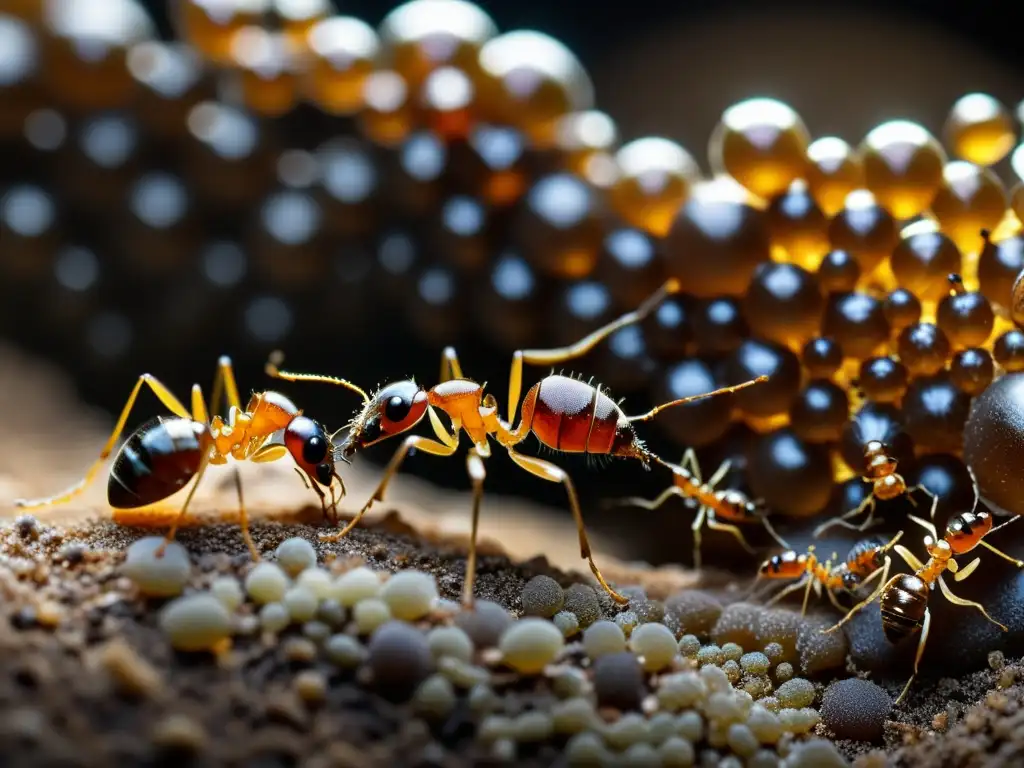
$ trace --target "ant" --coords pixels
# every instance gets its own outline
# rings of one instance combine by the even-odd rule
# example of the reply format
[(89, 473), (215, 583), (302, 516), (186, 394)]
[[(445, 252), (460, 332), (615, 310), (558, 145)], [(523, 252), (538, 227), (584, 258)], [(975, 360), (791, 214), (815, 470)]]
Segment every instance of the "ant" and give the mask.
[[(467, 468), (473, 491), (471, 530), (463, 602), (472, 605), (476, 565), (476, 538), (485, 472), (484, 460), (491, 455), (490, 438), (496, 441), (517, 465), (540, 479), (563, 484), (577, 528), (582, 558), (586, 559), (599, 585), (620, 605), (629, 601), (610, 587), (594, 563), (575, 486), (567, 473), (551, 462), (517, 452), (516, 447), (533, 433), (543, 445), (558, 451), (638, 459), (645, 467), (658, 459), (637, 436), (633, 424), (649, 420), (666, 408), (741, 389), (766, 380), (764, 376), (738, 385), (662, 404), (643, 414), (628, 417), (600, 386), (552, 372), (527, 391), (520, 407), (524, 364), (551, 366), (581, 357), (617, 330), (645, 319), (666, 297), (679, 291), (679, 282), (671, 278), (634, 311), (625, 314), (569, 346), (547, 350), (516, 350), (512, 359), (509, 388), (508, 422), (500, 417), (494, 394), (484, 394), (484, 386), (464, 377), (455, 349), (449, 346), (442, 352), (441, 383), (427, 389), (410, 379), (389, 384), (370, 397), (363, 393), (364, 405), (348, 426), (350, 432), (334, 455), (347, 458), (369, 446), (408, 431), (427, 416), (437, 440), (415, 435), (407, 436), (387, 466), (376, 491), (342, 531), (320, 537), (327, 541), (338, 541), (354, 528), (375, 501), (383, 501), (387, 487), (412, 449), (439, 456), (450, 456), (456, 453), (463, 430), (473, 443), (467, 454)], [(267, 366), (267, 374), (280, 379), (330, 381), (329, 377), (279, 371), (280, 355), (273, 355)], [(451, 432), (443, 424), (436, 411), (443, 411), (451, 421)]]
[[(227, 422), (219, 414), (210, 418), (199, 384), (192, 385), (190, 412), (165, 385), (148, 373), (140, 376), (130, 394), (111, 435), (97, 459), (78, 483), (53, 496), (32, 500), (18, 499), (15, 506), (28, 509), (50, 506), (70, 501), (84, 491), (94, 480), (105, 460), (109, 457), (122, 434), (131, 411), (145, 384), (174, 417), (155, 417), (137, 428), (122, 445), (111, 466), (106, 497), (120, 525), (152, 526), (159, 515), (139, 509), (170, 497), (195, 477), (195, 481), (156, 555), (161, 556), (184, 518), (197, 488), (209, 464), (226, 464), (228, 457), (260, 463), (275, 461), (290, 453), (302, 480), (319, 495), (325, 518), (328, 510), (324, 488), (330, 491), (332, 516), (336, 520), (335, 479), (344, 497), (345, 485), (334, 469), (332, 436), (328, 436), (317, 422), (307, 417), (285, 396), (272, 390), (252, 394), (246, 409), (242, 408), (230, 358), (220, 357), (210, 403), (215, 408), (224, 393), (230, 407)], [(251, 538), (238, 468), (234, 473), (239, 505), (239, 522), (245, 542), (254, 560), (260, 556)], [(283, 430), (283, 443), (268, 442), (272, 435)]]
[[(947, 571), (954, 574), (954, 580), (960, 582), (969, 577), (980, 564), (979, 557), (961, 569), (953, 557), (965, 554), (981, 545), (1020, 568), (1024, 568), (1024, 563), (999, 550), (984, 540), (986, 536), (1016, 521), (1016, 517), (994, 527), (991, 512), (977, 509), (977, 495), (974, 508), (951, 518), (947, 524), (944, 537), (940, 539), (933, 523), (911, 516), (912, 520), (930, 532), (923, 540), (929, 558), (925, 564), (903, 546), (897, 544), (894, 548), (912, 570), (914, 574), (898, 574), (882, 584), (867, 598), (853, 607), (836, 625), (822, 631), (828, 633), (836, 631), (861, 610), (879, 597), (883, 631), (887, 640), (894, 644), (920, 631), (912, 674), (895, 703), (902, 701), (917, 675), (929, 634), (931, 616), (928, 604), (930, 593), (936, 583), (947, 600), (955, 605), (975, 608), (989, 621), (1004, 631), (1008, 628), (991, 617), (980, 603), (964, 599), (953, 594), (941, 576)], [(933, 519), (937, 500), (932, 505)]]
[(837, 601), (836, 593), (840, 591), (852, 592), (869, 584), (877, 578), (885, 582), (891, 566), (891, 558), (888, 553), (904, 534), (901, 530), (889, 541), (878, 538), (870, 538), (857, 542), (850, 550), (844, 562), (832, 565), (838, 559), (835, 553), (825, 561), (820, 561), (814, 553), (815, 548), (811, 545), (805, 554), (789, 550), (772, 556), (760, 566), (755, 585), (762, 579), (777, 580), (797, 579), (796, 583), (789, 585), (773, 597), (766, 605), (772, 605), (801, 588), (805, 589), (801, 615), (805, 614), (810, 594), (812, 589), (819, 598), (823, 589), (833, 606), (843, 613), (847, 609)]
[[(862, 479), (872, 485), (869, 495), (855, 508), (818, 526), (812, 534), (818, 539), (826, 530), (836, 525), (863, 532), (876, 524), (875, 515), (877, 500), (886, 501), (906, 495), (911, 504), (916, 507), (917, 503), (911, 495), (914, 491), (921, 490), (935, 501), (937, 497), (923, 485), (909, 487), (903, 477), (897, 471), (897, 460), (890, 455), (884, 443), (877, 440), (869, 440), (864, 447), (865, 471)], [(852, 518), (859, 516), (866, 509), (868, 513), (862, 523), (858, 525), (848, 522)]]
[(679, 466), (654, 457), (654, 460), (666, 467), (672, 472), (674, 483), (653, 500), (632, 497), (615, 502), (615, 506), (633, 506), (648, 510), (654, 510), (660, 507), (671, 497), (693, 498), (701, 505), (691, 526), (694, 541), (693, 560), (695, 570), (701, 567), (701, 531), (705, 524), (708, 529), (731, 533), (750, 554), (756, 552), (747, 542), (741, 530), (736, 524), (760, 523), (781, 546), (788, 548), (788, 544), (781, 539), (760, 509), (758, 503), (751, 500), (739, 490), (716, 490), (716, 486), (727, 474), (731, 466), (730, 460), (724, 461), (707, 483), (703, 483), (695, 452), (691, 448), (686, 451)]

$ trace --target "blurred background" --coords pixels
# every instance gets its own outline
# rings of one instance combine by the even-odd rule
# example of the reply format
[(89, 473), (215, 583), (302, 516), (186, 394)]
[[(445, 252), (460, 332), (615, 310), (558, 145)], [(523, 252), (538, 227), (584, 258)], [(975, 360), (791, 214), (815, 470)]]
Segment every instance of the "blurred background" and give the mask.
[[(735, 461), (730, 483), (771, 499), (793, 495), (780, 511), (800, 520), (842, 507), (862, 491), (839, 485), (857, 464), (857, 445), (841, 447), (841, 433), (859, 400), (829, 406), (842, 412), (833, 429), (814, 433), (821, 397), (843, 398), (851, 376), (808, 396), (821, 376), (809, 367), (803, 345), (818, 336), (850, 335), (845, 367), (871, 357), (900, 329), (887, 315), (881, 339), (855, 345), (882, 311), (878, 299), (865, 322), (837, 303), (837, 295), (883, 296), (907, 282), (878, 272), (871, 252), (893, 250), (898, 226), (923, 218), (948, 234), (971, 290), (977, 289), (981, 225), (1014, 236), (1012, 149), (1018, 141), (1024, 64), (1018, 33), (997, 3), (911, 2), (563, 2), (408, 3), (281, 0), (0, 0), (0, 333), (9, 343), (62, 369), (85, 402), (115, 414), (139, 373), (149, 370), (184, 398), (193, 380), (209, 389), (218, 355), (232, 355), (242, 390), (280, 388), (332, 430), (345, 423), (359, 403), (329, 386), (273, 386), (261, 371), (270, 350), (283, 349), (289, 368), (344, 376), (368, 388), (407, 376), (433, 384), (444, 345), (456, 345), (467, 376), (485, 382), (504, 404), (510, 354), (517, 348), (565, 344), (628, 309), (673, 271), (692, 295), (666, 305), (649, 324), (624, 332), (573, 368), (605, 384), (630, 412), (768, 371), (779, 384), (767, 394), (679, 409), (646, 426), (644, 437), (671, 460), (696, 444), (707, 476), (727, 457)], [(691, 513), (672, 503), (655, 513), (605, 509), (599, 501), (625, 495), (655, 496), (669, 479), (619, 461), (597, 472), (583, 457), (563, 457), (586, 502), (589, 523), (654, 561), (687, 559)], [(962, 479), (956, 421), (927, 413), (910, 427), (923, 470)], [(489, 465), (488, 488), (564, 507), (564, 490), (528, 478), (498, 455)], [(467, 488), (463, 462), (414, 457), (405, 470), (452, 488)], [(850, 285), (826, 286), (824, 254), (850, 250), (859, 265)], [(879, 199), (866, 230), (845, 195), (866, 185)], [(899, 118), (924, 128), (890, 139), (864, 143), (872, 128)], [(877, 400), (902, 430), (902, 390)], [(1004, 277), (986, 296), (998, 315), (1010, 302)], [(754, 277), (767, 299), (749, 288), (755, 269), (774, 262), (797, 270)], [(723, 117), (730, 106), (758, 96), (781, 101), (759, 104)], [(385, 462), (398, 442), (372, 449), (370, 459)], [(149, 399), (132, 418), (137, 425), (156, 411)], [(676, 217), (687, 199), (707, 206)], [(926, 318), (939, 297), (921, 294)], [(954, 406), (965, 412), (969, 396), (962, 387)], [(870, 173), (872, 157), (889, 176)]]

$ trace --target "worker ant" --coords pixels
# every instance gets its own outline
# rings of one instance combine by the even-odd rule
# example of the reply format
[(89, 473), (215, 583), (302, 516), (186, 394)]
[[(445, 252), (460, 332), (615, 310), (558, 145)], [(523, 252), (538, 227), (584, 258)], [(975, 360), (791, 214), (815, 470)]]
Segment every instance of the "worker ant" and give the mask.
[[(975, 608), (989, 621), (1004, 631), (1008, 628), (991, 617), (981, 604), (955, 596), (944, 581), (943, 574), (948, 570), (957, 582), (963, 581), (975, 571), (981, 561), (978, 557), (962, 569), (953, 557), (968, 553), (981, 545), (1020, 568), (1024, 568), (1024, 563), (996, 548), (984, 540), (986, 536), (1016, 521), (1016, 517), (994, 527), (991, 512), (977, 509), (977, 495), (974, 508), (951, 518), (947, 524), (944, 537), (940, 539), (933, 523), (916, 517), (910, 518), (929, 532), (923, 541), (929, 558), (925, 564), (902, 545), (895, 545), (894, 549), (915, 573), (911, 574), (898, 574), (882, 584), (867, 598), (853, 607), (837, 624), (823, 631), (829, 633), (836, 631), (861, 610), (879, 597), (883, 631), (887, 640), (894, 644), (920, 631), (920, 637), (915, 656), (913, 672), (896, 701), (901, 702), (917, 675), (929, 634), (931, 616), (928, 604), (931, 591), (937, 583), (945, 598), (955, 605)], [(937, 500), (936, 496), (932, 508), (933, 519)]]
[(781, 546), (788, 548), (788, 544), (777, 534), (758, 503), (739, 490), (716, 490), (716, 486), (727, 474), (732, 464), (726, 459), (706, 484), (702, 481), (700, 468), (693, 449), (687, 449), (680, 464), (672, 464), (657, 457), (653, 459), (672, 471), (673, 483), (652, 501), (637, 497), (626, 498), (615, 502), (615, 506), (633, 506), (648, 510), (655, 510), (673, 496), (694, 499), (700, 506), (691, 528), (694, 540), (693, 559), (695, 569), (701, 568), (701, 531), (704, 526), (712, 530), (730, 533), (752, 555), (755, 551), (748, 543), (737, 524), (760, 523)]
[(903, 535), (901, 531), (889, 540), (873, 537), (858, 542), (851, 548), (844, 562), (834, 565), (838, 556), (834, 553), (825, 562), (818, 559), (812, 545), (805, 554), (790, 550), (772, 556), (760, 566), (754, 587), (763, 579), (774, 580), (798, 580), (774, 596), (766, 605), (773, 605), (800, 588), (805, 590), (801, 615), (805, 614), (811, 590), (820, 598), (823, 589), (834, 607), (845, 613), (846, 608), (838, 602), (836, 594), (840, 592), (851, 593), (866, 586), (879, 577), (884, 584), (891, 566), (891, 558), (888, 554)]
[[(619, 604), (628, 600), (608, 586), (592, 556), (575, 487), (566, 471), (548, 461), (519, 453), (515, 448), (532, 433), (547, 447), (567, 453), (583, 453), (636, 459), (646, 466), (658, 459), (635, 434), (634, 423), (647, 421), (666, 408), (741, 389), (767, 379), (763, 376), (741, 384), (666, 403), (638, 416), (627, 416), (600, 386), (552, 372), (527, 391), (520, 407), (524, 364), (551, 366), (581, 357), (614, 332), (644, 319), (669, 295), (679, 291), (679, 282), (671, 279), (638, 307), (569, 346), (547, 350), (519, 350), (513, 354), (509, 387), (508, 422), (500, 417), (496, 398), (475, 381), (464, 378), (456, 352), (450, 346), (442, 353), (441, 382), (427, 389), (410, 379), (389, 384), (370, 397), (363, 393), (364, 406), (350, 423), (347, 436), (336, 450), (335, 457), (350, 457), (364, 448), (408, 431), (427, 416), (437, 440), (415, 435), (406, 437), (386, 468), (377, 490), (343, 530), (320, 538), (334, 542), (349, 533), (376, 501), (382, 501), (388, 485), (412, 449), (439, 456), (451, 456), (457, 451), (463, 430), (473, 442), (466, 459), (473, 492), (471, 532), (463, 600), (471, 605), (475, 575), (478, 519), (485, 473), (484, 460), (491, 455), (490, 439), (494, 439), (517, 465), (535, 476), (564, 485), (576, 524), (581, 550), (600, 586)], [(315, 380), (330, 382), (329, 377), (279, 371), (279, 355), (267, 364), (268, 375), (287, 380)], [(443, 425), (437, 411), (445, 412), (451, 423), (451, 431)], [(519, 425), (513, 424), (518, 411)]]
[[(108, 503), (114, 508), (114, 520), (121, 525), (150, 526), (163, 517), (142, 508), (167, 498), (196, 479), (157, 553), (161, 556), (167, 544), (172, 541), (209, 464), (226, 464), (229, 457), (264, 464), (291, 454), (300, 477), (318, 494), (325, 517), (329, 514), (324, 488), (330, 492), (331, 517), (336, 520), (335, 479), (343, 497), (346, 487), (334, 467), (334, 447), (332, 439), (317, 422), (303, 415), (293, 402), (280, 393), (269, 391), (253, 393), (246, 408), (242, 408), (230, 358), (220, 357), (210, 404), (215, 410), (223, 393), (230, 408), (226, 422), (219, 414), (210, 418), (199, 384), (192, 385), (191, 412), (161, 382), (148, 373), (140, 376), (131, 392), (108, 441), (81, 481), (54, 496), (31, 500), (19, 499), (14, 505), (27, 509), (56, 505), (73, 499), (87, 488), (120, 439), (132, 409), (145, 384), (174, 416), (153, 418), (137, 428), (121, 446), (110, 469), (107, 492)], [(250, 536), (240, 477), (236, 467), (235, 482), (239, 505), (239, 522), (245, 543), (255, 560), (260, 556)], [(271, 436), (283, 431), (283, 442), (270, 442)]]

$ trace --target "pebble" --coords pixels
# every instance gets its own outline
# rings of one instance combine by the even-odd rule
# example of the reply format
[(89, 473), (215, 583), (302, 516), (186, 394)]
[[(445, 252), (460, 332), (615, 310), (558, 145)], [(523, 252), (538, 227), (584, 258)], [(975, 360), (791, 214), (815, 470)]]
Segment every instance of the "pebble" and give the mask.
[(433, 670), (434, 662), (424, 634), (405, 622), (392, 619), (380, 626), (372, 635), (368, 644), (368, 665), (372, 672), (375, 686), (386, 691), (400, 694), (411, 693)]
[(290, 579), (283, 569), (275, 563), (269, 562), (259, 562), (250, 570), (245, 579), (245, 590), (252, 600), (259, 604), (266, 604), (281, 601), (290, 584)]
[(566, 639), (579, 633), (580, 627), (579, 622), (575, 614), (568, 611), (561, 611), (552, 618), (552, 622), (561, 632)]
[(406, 621), (416, 621), (431, 611), (439, 597), (434, 576), (420, 571), (406, 570), (392, 575), (381, 588), (379, 596), (388, 606), (393, 616)]
[(485, 669), (459, 660), (451, 657), (442, 657), (437, 663), (439, 669), (456, 687), (468, 689), (478, 684), (489, 682), (490, 678), (489, 672)]
[(758, 652), (752, 652), (742, 655), (739, 661), (742, 671), (747, 674), (761, 676), (767, 674), (770, 668), (770, 662), (768, 658), (764, 653)]
[(202, 593), (177, 598), (165, 606), (160, 613), (159, 626), (168, 637), (173, 647), (183, 651), (196, 651), (215, 650), (222, 646), (230, 636), (231, 628), (231, 616), (220, 601), (210, 594)]
[(505, 631), (513, 622), (513, 617), (500, 605), (491, 601), (483, 600), (476, 600), (472, 609), (462, 611), (456, 615), (454, 620), (456, 625), (465, 631), (478, 649), (483, 649), (495, 647)]
[(815, 696), (815, 688), (811, 682), (802, 678), (794, 678), (782, 684), (776, 689), (775, 694), (782, 707), (798, 709), (808, 707), (813, 703)]
[(640, 714), (633, 712), (629, 712), (624, 714), (617, 720), (606, 727), (604, 731), (605, 739), (608, 745), (618, 750), (623, 750), (633, 744), (646, 741), (649, 737), (649, 731), (646, 719)]
[(466, 633), (458, 627), (452, 626), (444, 626), (431, 629), (427, 634), (427, 641), (434, 658), (450, 657), (467, 663), (471, 661), (474, 650), (472, 641)]
[(331, 627), (323, 622), (315, 620), (307, 621), (303, 626), (303, 635), (307, 638), (315, 643), (320, 644), (324, 642), (331, 634)]
[(544, 575), (538, 575), (529, 580), (524, 587), (521, 595), (524, 615), (549, 618), (561, 611), (565, 600), (565, 595), (561, 586), (551, 577)]
[(210, 593), (220, 601), (228, 611), (234, 612), (239, 608), (244, 601), (245, 595), (238, 579), (233, 576), (221, 576), (213, 580), (210, 586)]
[(685, 590), (674, 594), (665, 601), (666, 624), (678, 634), (691, 634), (699, 636), (708, 636), (723, 610), (722, 604), (714, 597), (698, 590)]
[(317, 611), (317, 618), (321, 621), (333, 628), (341, 627), (345, 622), (347, 618), (347, 611), (336, 599), (332, 598), (322, 599), (318, 606)]
[(140, 539), (129, 546), (125, 554), (125, 559), (120, 569), (138, 588), (145, 595), (155, 597), (173, 597), (181, 594), (189, 578), (191, 571), (191, 564), (187, 550), (177, 542), (168, 543), (161, 558), (156, 556), (157, 549), (166, 543), (165, 537), (153, 536)]
[(598, 704), (622, 710), (630, 710), (639, 709), (646, 692), (643, 671), (639, 662), (633, 653), (626, 651), (601, 656), (593, 664), (593, 682)]
[(563, 610), (568, 611), (576, 615), (580, 627), (585, 629), (601, 617), (600, 604), (594, 589), (587, 584), (574, 584), (564, 591), (564, 599)]
[(700, 650), (701, 646), (700, 640), (694, 635), (690, 634), (686, 634), (681, 637), (679, 641), (679, 653), (688, 658), (695, 658)]
[(765, 708), (759, 701), (752, 707), (745, 723), (760, 743), (770, 745), (775, 744), (782, 735), (783, 729), (780, 721), (777, 715)]
[(321, 568), (311, 567), (299, 573), (296, 579), (296, 586), (304, 588), (308, 590), (314, 594), (318, 600), (334, 599), (335, 584), (329, 572)]
[(743, 648), (734, 642), (727, 642), (721, 646), (723, 655), (726, 661), (734, 661), (739, 662), (743, 654)]
[(879, 742), (883, 739), (884, 725), (894, 704), (888, 693), (872, 681), (858, 678), (850, 678), (832, 683), (824, 692), (820, 712), (824, 724), (839, 738), (867, 742)]
[(383, 600), (376, 598), (368, 598), (362, 600), (354, 606), (352, 614), (357, 630), (361, 635), (368, 635), (372, 633), (379, 627), (389, 621), (392, 617), (389, 607)]
[(783, 662), (776, 667), (775, 672), (776, 680), (780, 683), (784, 683), (791, 680), (795, 673), (793, 666), (787, 662)]
[(514, 737), (516, 741), (529, 743), (544, 742), (554, 734), (554, 720), (550, 713), (538, 710), (533, 710), (520, 714), (513, 722)]
[(701, 666), (710, 665), (721, 665), (724, 661), (724, 656), (719, 646), (713, 644), (704, 646), (699, 650), (696, 657), (698, 662)]
[(287, 627), (291, 621), (291, 617), (287, 608), (281, 602), (272, 602), (263, 605), (259, 613), (259, 618), (262, 628), (265, 632), (278, 633)]
[(559, 670), (551, 680), (552, 690), (559, 698), (566, 699), (582, 695), (591, 688), (588, 678), (584, 671), (574, 667), (568, 666)]
[(638, 627), (632, 632), (629, 642), (630, 649), (641, 658), (641, 662), (645, 670), (649, 672), (657, 672), (671, 665), (678, 651), (678, 646), (675, 636), (664, 624), (654, 623), (647, 623)]
[(790, 753), (782, 764), (787, 768), (843, 768), (851, 764), (841, 755), (835, 745), (825, 739), (814, 739), (794, 745)]
[(379, 576), (372, 570), (364, 566), (359, 566), (343, 574), (336, 579), (332, 595), (343, 606), (347, 608), (353, 607), (359, 602), (364, 599), (376, 597), (381, 587)]
[(296, 692), (302, 700), (308, 703), (321, 703), (326, 699), (327, 689), (327, 681), (324, 675), (316, 670), (302, 670), (295, 677), (293, 685)]
[(615, 620), (616, 624), (627, 638), (631, 635), (634, 629), (639, 623), (639, 619), (635, 612), (627, 610), (616, 615)]
[(297, 576), (306, 569), (315, 567), (317, 562), (317, 555), (313, 545), (301, 537), (291, 537), (281, 542), (276, 549), (276, 562), (287, 574), (293, 578)]
[(312, 619), (316, 614), (318, 603), (316, 595), (307, 588), (299, 586), (293, 586), (286, 591), (281, 602), (288, 611), (293, 623), (303, 623)]
[(564, 636), (551, 622), (536, 618), (524, 618), (514, 624), (502, 634), (499, 646), (505, 664), (524, 674), (538, 674), (559, 655), (564, 646)]
[(584, 630), (582, 639), (584, 651), (590, 659), (594, 660), (601, 656), (624, 651), (626, 647), (626, 640), (625, 635), (621, 628), (614, 622), (602, 619), (594, 623)]
[(338, 666), (344, 668), (353, 668), (358, 666), (367, 658), (367, 649), (356, 639), (346, 634), (334, 634), (324, 644), (324, 650), (329, 660)]
[(202, 724), (189, 716), (181, 714), (171, 714), (161, 719), (155, 724), (151, 733), (151, 739), (154, 745), (165, 750), (173, 750), (186, 753), (197, 754), (203, 752), (206, 747), (208, 739), (206, 731)]
[(315, 661), (317, 653), (317, 648), (315, 644), (308, 639), (303, 637), (292, 636), (286, 638), (280, 646), (281, 651), (285, 659), (290, 662), (309, 663)]

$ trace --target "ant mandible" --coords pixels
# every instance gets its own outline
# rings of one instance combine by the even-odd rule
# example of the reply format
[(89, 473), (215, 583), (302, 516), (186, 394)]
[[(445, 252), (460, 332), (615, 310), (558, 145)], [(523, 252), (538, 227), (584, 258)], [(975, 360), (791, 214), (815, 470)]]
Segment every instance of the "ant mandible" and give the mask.
[[(929, 635), (931, 616), (928, 604), (930, 593), (936, 583), (947, 600), (955, 605), (975, 608), (989, 621), (1004, 631), (1008, 628), (991, 617), (981, 604), (956, 596), (941, 578), (946, 571), (953, 573), (955, 582), (963, 581), (975, 571), (981, 561), (978, 557), (962, 569), (952, 557), (966, 554), (981, 545), (1020, 568), (1024, 568), (1024, 563), (1005, 553), (982, 539), (1016, 521), (1017, 516), (993, 528), (993, 517), (987, 510), (977, 510), (977, 494), (973, 510), (952, 517), (947, 524), (944, 537), (940, 540), (933, 523), (911, 516), (912, 520), (930, 532), (923, 540), (929, 558), (925, 564), (902, 545), (896, 545), (895, 550), (915, 573), (911, 574), (898, 574), (882, 584), (867, 598), (853, 607), (837, 624), (823, 631), (829, 633), (836, 631), (861, 610), (879, 597), (883, 631), (887, 640), (895, 644), (920, 631), (920, 636), (914, 660), (913, 672), (895, 703), (902, 701), (917, 675)], [(937, 502), (936, 496), (932, 506), (932, 519)]]
[[(348, 457), (367, 447), (410, 430), (427, 414), (436, 439), (413, 435), (407, 437), (391, 459), (374, 494), (343, 530), (320, 538), (336, 542), (355, 527), (374, 502), (384, 500), (385, 490), (412, 448), (441, 457), (456, 453), (463, 430), (473, 442), (466, 459), (473, 492), (471, 531), (463, 598), (466, 605), (472, 604), (475, 575), (478, 519), (485, 473), (484, 460), (491, 455), (490, 438), (495, 439), (517, 465), (537, 477), (564, 485), (576, 525), (581, 551), (599, 584), (618, 604), (628, 600), (610, 587), (593, 560), (575, 487), (567, 473), (549, 461), (519, 453), (515, 448), (532, 433), (547, 447), (563, 452), (585, 453), (637, 459), (647, 466), (658, 459), (637, 436), (633, 424), (649, 420), (665, 408), (745, 388), (768, 378), (763, 376), (741, 384), (666, 403), (638, 416), (627, 416), (600, 386), (552, 372), (527, 391), (519, 410), (524, 364), (552, 366), (581, 357), (615, 331), (644, 319), (669, 295), (680, 290), (677, 280), (669, 280), (637, 309), (622, 316), (567, 347), (546, 350), (520, 350), (513, 353), (509, 389), (508, 421), (500, 418), (496, 398), (475, 381), (464, 378), (456, 352), (450, 346), (442, 353), (441, 382), (428, 390), (410, 379), (389, 384), (370, 397), (363, 393), (364, 407), (349, 424), (349, 432), (335, 456)], [(279, 371), (280, 354), (268, 361), (267, 374), (280, 379), (331, 382), (329, 377)], [(436, 411), (444, 411), (451, 423), (451, 432), (442, 423)], [(519, 411), (519, 426), (512, 426)]]
[[(318, 494), (325, 517), (329, 512), (324, 489), (330, 491), (332, 518), (336, 519), (335, 479), (343, 497), (346, 488), (333, 463), (333, 441), (318, 423), (302, 414), (293, 402), (278, 392), (266, 391), (253, 394), (246, 408), (242, 408), (230, 358), (220, 357), (210, 404), (215, 410), (223, 393), (230, 407), (227, 422), (219, 414), (210, 418), (199, 384), (192, 385), (190, 412), (161, 381), (147, 373), (139, 377), (101, 454), (78, 483), (53, 496), (33, 500), (19, 499), (14, 504), (23, 509), (41, 508), (71, 501), (89, 486), (117, 444), (144, 384), (174, 416), (153, 418), (136, 429), (122, 445), (110, 469), (107, 492), (108, 502), (113, 509), (115, 523), (134, 526), (160, 525), (165, 516), (143, 508), (169, 497), (196, 478), (157, 555), (162, 555), (166, 545), (172, 541), (209, 464), (226, 464), (229, 457), (264, 464), (291, 455), (302, 480)], [(260, 556), (250, 536), (240, 477), (236, 467), (234, 475), (239, 507), (239, 522), (245, 543), (255, 560)], [(283, 430), (283, 444), (267, 442), (273, 434)]]
[(616, 506), (633, 506), (648, 510), (654, 510), (660, 507), (672, 496), (695, 499), (700, 506), (691, 528), (694, 540), (693, 555), (694, 569), (701, 568), (701, 530), (706, 525), (710, 529), (728, 533), (734, 536), (749, 553), (754, 553), (737, 524), (761, 523), (780, 546), (788, 548), (788, 544), (778, 535), (757, 504), (740, 491), (734, 489), (716, 490), (716, 486), (727, 474), (732, 464), (727, 460), (722, 463), (706, 484), (702, 481), (700, 468), (693, 449), (687, 449), (679, 465), (669, 463), (657, 457), (652, 458), (672, 472), (673, 484), (653, 500), (634, 497), (622, 499), (616, 502)]

